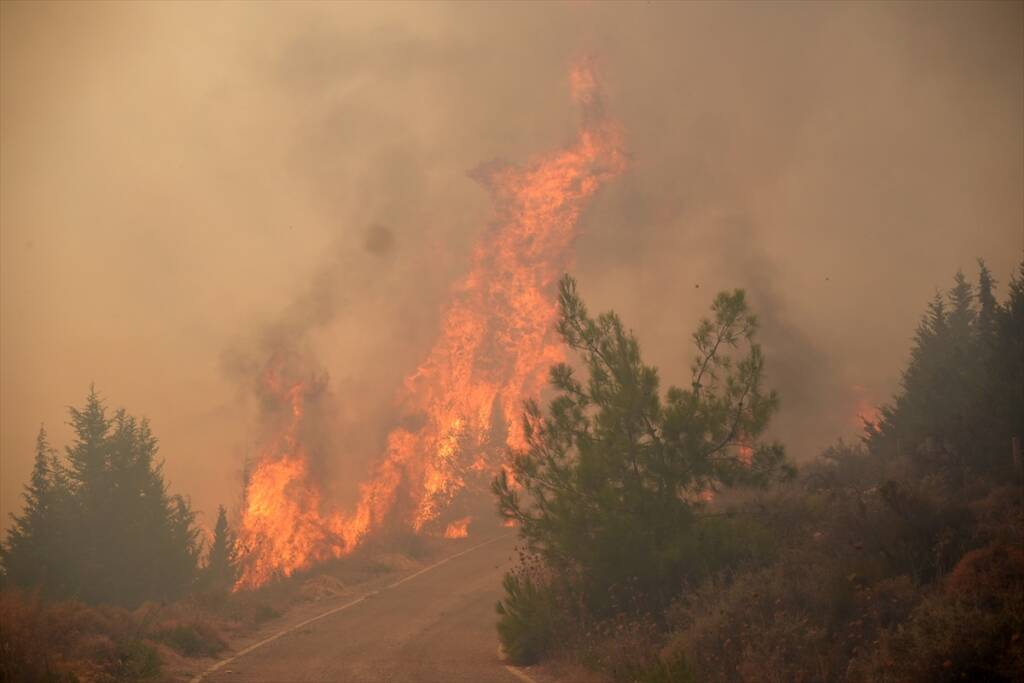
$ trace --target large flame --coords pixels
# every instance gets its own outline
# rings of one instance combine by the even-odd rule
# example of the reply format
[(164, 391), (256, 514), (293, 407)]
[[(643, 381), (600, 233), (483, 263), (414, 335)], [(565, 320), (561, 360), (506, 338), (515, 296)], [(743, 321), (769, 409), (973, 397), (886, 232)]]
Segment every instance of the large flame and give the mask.
[[(619, 127), (603, 115), (597, 79), (589, 61), (574, 66), (569, 77), (573, 96), (584, 111), (576, 141), (568, 148), (538, 158), (524, 168), (493, 165), (475, 173), (492, 193), (497, 219), (474, 249), (469, 273), (454, 287), (452, 299), (443, 311), (440, 335), (424, 362), (405, 381), (399, 396), (402, 409), (417, 426), (397, 428), (388, 435), (386, 453), (360, 488), (360, 499), (352, 515), (322, 514), (318, 489), (309, 477), (306, 454), (296, 437), (301, 416), (301, 389), (288, 389), (299, 397), (294, 424), (264, 454), (249, 481), (240, 534), (244, 570), (240, 585), (253, 586), (352, 550), (367, 533), (387, 523), (407, 526), (418, 532), (435, 520), (470, 480), (488, 477), (501, 466), (505, 446), (522, 447), (522, 401), (539, 393), (550, 365), (563, 357), (555, 332), (557, 279), (568, 267), (582, 209), (602, 184), (625, 167)], [(449, 528), (453, 535), (465, 529)]]
[(310, 472), (310, 459), (303, 441), (306, 397), (310, 390), (305, 382), (289, 377), (281, 357), (274, 355), (261, 377), (259, 392), (275, 429), (265, 445), (255, 468), (247, 478), (245, 501), (238, 539), (242, 570), (239, 586), (256, 587), (276, 575), (286, 576), (324, 560), (339, 556), (345, 548), (339, 515), (323, 516), (320, 490)]

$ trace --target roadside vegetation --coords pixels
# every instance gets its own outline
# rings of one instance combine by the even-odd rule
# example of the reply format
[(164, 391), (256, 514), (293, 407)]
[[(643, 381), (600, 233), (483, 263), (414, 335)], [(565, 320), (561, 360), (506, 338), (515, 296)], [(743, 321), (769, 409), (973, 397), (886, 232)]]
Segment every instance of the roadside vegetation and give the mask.
[[(764, 438), (780, 399), (764, 382), (765, 358), (757, 342), (758, 323), (741, 291), (721, 293), (695, 333), (692, 372), (685, 386), (663, 388), (657, 369), (643, 363), (639, 342), (613, 313), (591, 318), (571, 278), (561, 282), (559, 331), (580, 362), (551, 369), (556, 396), (545, 410), (533, 402), (525, 408), (527, 446), (492, 484), (501, 514), (516, 523), (522, 542), (519, 564), (505, 577), (497, 633), (513, 663), (555, 662), (615, 681), (1017, 681), (1024, 676), (1024, 476), (1010, 453), (1011, 438), (1024, 436), (1024, 263), (999, 301), (992, 278), (982, 263), (976, 284), (958, 273), (950, 290), (930, 301), (917, 331), (899, 392), (857, 443), (837, 442), (812, 462), (795, 469), (781, 445)], [(0, 551), (0, 681), (154, 681), (187, 673), (297, 603), (338, 599), (356, 587), (421, 565), (440, 553), (443, 541), (410, 534), (372, 539), (351, 555), (253, 591), (231, 592), (238, 577), (235, 537), (222, 506), (209, 539), (203, 538), (188, 499), (168, 492), (150, 425), (122, 410), (110, 411), (94, 390), (81, 407), (68, 409), (75, 438), (60, 454), (41, 428), (22, 512), (15, 516)]]
[(439, 542), (410, 536), (379, 538), (344, 558), (251, 591), (231, 591), (238, 577), (235, 539), (225, 508), (220, 506), (211, 537), (204, 542), (193, 511), (186, 498), (168, 493), (157, 456), (158, 444), (147, 423), (118, 410), (111, 414), (95, 390), (90, 390), (83, 407), (68, 409), (76, 438), (60, 455), (51, 445), (43, 428), (38, 434), (33, 472), (25, 490), (23, 511), (15, 517), (0, 551), (0, 681), (73, 683), (176, 679), (197, 667), (195, 660), (219, 656), (235, 638), (247, 635), (296, 604), (339, 598), (361, 584), (412, 569), (442, 551)]
[(562, 280), (560, 333), (578, 356), (585, 378), (567, 364), (552, 368), (551, 381), (558, 394), (543, 413), (536, 404), (526, 409), (528, 448), (513, 454), (510, 474), (497, 477), (493, 487), (501, 514), (517, 523), (522, 542), (519, 566), (504, 578), (505, 597), (498, 605), (498, 634), (513, 663), (575, 662), (616, 681), (1012, 681), (1024, 679), (1024, 481), (1011, 453), (1011, 439), (1024, 436), (1024, 263), (1000, 304), (990, 272), (981, 264), (976, 286), (958, 273), (950, 290), (933, 299), (919, 325), (899, 392), (857, 443), (838, 442), (796, 472), (778, 445), (761, 441), (778, 399), (761, 384), (765, 361), (756, 342), (757, 325), (740, 292), (722, 293), (694, 335), (696, 351), (689, 386), (661, 391), (657, 370), (642, 363), (638, 342), (613, 313), (590, 318), (571, 279)]

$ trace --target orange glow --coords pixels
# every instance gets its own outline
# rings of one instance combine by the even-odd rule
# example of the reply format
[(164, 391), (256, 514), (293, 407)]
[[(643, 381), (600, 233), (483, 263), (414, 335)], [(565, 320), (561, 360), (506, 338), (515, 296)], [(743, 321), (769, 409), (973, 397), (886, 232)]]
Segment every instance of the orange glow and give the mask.
[(288, 381), (283, 378), (282, 364), (272, 359), (261, 384), (262, 399), (278, 413), (279, 433), (268, 441), (255, 468), (248, 477), (245, 500), (238, 532), (238, 545), (241, 561), (241, 574), (237, 587), (255, 587), (275, 576), (288, 576), (315, 563), (340, 555), (346, 546), (337, 526), (340, 520), (321, 517), (321, 493), (310, 477), (308, 456), (300, 439), (304, 416), (305, 385), (301, 382)]
[(444, 534), (444, 538), (451, 539), (466, 538), (468, 535), (468, 527), (472, 520), (472, 516), (468, 516), (449, 523)]
[(855, 397), (856, 411), (850, 422), (860, 428), (869, 425), (877, 427), (881, 418), (880, 411), (877, 405), (873, 404), (870, 399), (867, 389), (860, 385), (853, 385), (851, 388)]
[[(408, 413), (425, 418), (417, 430), (398, 428), (389, 435), (386, 455), (364, 487), (350, 536), (357, 539), (398, 507), (416, 532), (434, 520), (474, 475), (491, 474), (501, 465), (505, 448), (525, 446), (520, 417), (523, 400), (539, 393), (550, 365), (562, 359), (562, 351), (553, 329), (557, 314), (554, 285), (569, 265), (582, 207), (601, 185), (625, 167), (618, 126), (601, 115), (596, 76), (586, 62), (571, 70), (573, 95), (584, 110), (584, 122), (573, 147), (538, 158), (526, 167), (488, 168), (476, 174), (492, 193), (498, 218), (474, 250), (470, 272), (453, 288), (453, 295), (442, 316), (441, 335), (423, 363), (405, 380), (399, 403)], [(396, 500), (400, 483), (407, 492), (405, 500)]]
[[(353, 514), (321, 516), (318, 490), (310, 481), (295, 423), (263, 456), (249, 486), (240, 543), (247, 569), (239, 585), (257, 586), (276, 574), (286, 575), (326, 558), (348, 552), (367, 534), (387, 522), (401, 524), (419, 532), (438, 518), (458, 493), (474, 482), (486, 482), (501, 467), (506, 449), (525, 446), (520, 413), (525, 399), (538, 396), (550, 366), (564, 358), (555, 329), (557, 313), (556, 282), (569, 267), (582, 209), (602, 184), (622, 171), (625, 162), (618, 125), (603, 115), (597, 78), (588, 61), (574, 67), (569, 76), (573, 96), (584, 112), (576, 142), (566, 149), (538, 157), (524, 167), (490, 165), (475, 174), (492, 194), (497, 218), (473, 250), (470, 270), (452, 289), (451, 299), (442, 312), (440, 336), (422, 364), (405, 380), (398, 398), (402, 413), (415, 418), (419, 428), (397, 428), (388, 435), (385, 454), (359, 489), (360, 498)], [(464, 533), (468, 518), (449, 524), (445, 533)], [(301, 423), (301, 399), (295, 421)]]

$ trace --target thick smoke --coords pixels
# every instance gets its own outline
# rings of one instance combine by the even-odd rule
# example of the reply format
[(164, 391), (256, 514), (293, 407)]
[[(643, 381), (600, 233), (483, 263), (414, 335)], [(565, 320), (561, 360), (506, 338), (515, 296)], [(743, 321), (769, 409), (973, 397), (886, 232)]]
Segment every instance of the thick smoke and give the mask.
[(353, 300), (374, 300), (378, 294), (375, 285), (394, 264), (397, 241), (393, 232), (381, 224), (371, 224), (351, 247), (340, 239), (322, 255), (323, 261), (313, 272), (297, 274), (308, 282), (276, 317), (256, 326), (248, 335), (235, 339), (222, 355), (223, 374), (235, 385), (244, 410), (255, 411), (257, 416), (242, 472), (247, 474), (260, 458), (265, 442), (280, 433), (291, 417), (292, 404), (283, 388), (301, 383), (304, 414), (302, 440), (308, 451), (314, 480), (327, 484), (324, 492), (331, 492), (332, 482), (342, 492), (355, 493), (355, 484), (363, 475), (362, 460), (378, 441), (386, 425), (388, 401), (375, 410), (354, 408), (353, 396), (339, 396), (331, 379), (330, 368), (320, 359), (315, 338), (329, 332), (336, 322), (351, 317)]
[(322, 459), (341, 489), (362, 476), (396, 418), (395, 391), (437, 337), (440, 312), (490, 217), (489, 197), (465, 173), (488, 158), (529, 164), (533, 152), (563, 147), (576, 130), (575, 114), (565, 105), (566, 67), (581, 52), (597, 54), (608, 88), (604, 106), (623, 125), (630, 169), (605, 188), (583, 217), (574, 268), (591, 310), (617, 309), (669, 383), (685, 384), (692, 331), (718, 289), (746, 286), (762, 320), (769, 371), (783, 398), (777, 433), (801, 459), (850, 423), (858, 384), (868, 400), (885, 400), (894, 388), (921, 307), (955, 270), (983, 255), (1004, 284), (1024, 245), (1024, 54), (1021, 3), (600, 3), (557, 4), (169, 4), (3, 3), (0, 39), (2, 284), (2, 513), (13, 510), (30, 468), (34, 430), (43, 419), (57, 443), (67, 438), (61, 406), (79, 400), (92, 380), (116, 404), (151, 417), (172, 484), (207, 511), (238, 496), (239, 443), (251, 458), (266, 411), (237, 401), (275, 351), (285, 352), (305, 374), (321, 380), (335, 422), (324, 436), (333, 455)]

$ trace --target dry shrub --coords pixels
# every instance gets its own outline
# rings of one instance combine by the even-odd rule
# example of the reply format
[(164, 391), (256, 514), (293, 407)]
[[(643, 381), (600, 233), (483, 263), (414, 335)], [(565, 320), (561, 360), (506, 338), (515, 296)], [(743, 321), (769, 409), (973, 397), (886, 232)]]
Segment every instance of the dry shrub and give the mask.
[(150, 630), (147, 635), (155, 641), (164, 643), (180, 654), (189, 657), (213, 656), (225, 649), (227, 644), (214, 627), (202, 619), (179, 620), (169, 619), (162, 621)]
[(658, 654), (663, 642), (663, 635), (656, 624), (650, 618), (635, 618), (621, 614), (593, 626), (585, 635), (584, 639), (577, 649), (576, 656), (588, 665), (607, 674), (615, 681), (650, 681), (662, 667)]
[(38, 596), (9, 591), (5, 591), (0, 594), (0, 678), (5, 681), (72, 681), (76, 680), (66, 663), (55, 657), (53, 653), (61, 650), (68, 634), (60, 632), (53, 633), (46, 617), (39, 608)]
[(278, 617), (291, 601), (289, 586), (277, 583), (255, 591), (241, 591), (237, 593), (231, 593), (224, 591), (214, 591), (196, 594), (183, 604), (191, 609), (193, 614), (199, 615), (221, 634), (235, 636), (244, 634), (271, 619)]
[(678, 630), (662, 654), (663, 661), (686, 660), (700, 680), (750, 682), (843, 680), (850, 657), (873, 644), (882, 628), (903, 618), (917, 597), (915, 585), (904, 576), (869, 583), (861, 572), (851, 571), (850, 559), (837, 560), (825, 554), (804, 550), (793, 550), (769, 567), (712, 582), (675, 603), (668, 613), (669, 622)]
[(46, 603), (36, 595), (7, 590), (0, 593), (0, 668), (4, 681), (93, 681), (98, 682), (140, 680), (156, 676), (160, 670), (160, 660), (154, 647), (143, 639), (137, 624), (130, 613), (122, 609), (108, 606), (92, 607), (73, 601)]
[(405, 554), (397, 553), (386, 553), (375, 559), (376, 566), (380, 567), (382, 571), (386, 573), (395, 572), (403, 572), (412, 570), (420, 566), (418, 562)]
[(854, 661), (851, 667), (851, 679), (867, 681), (1017, 681), (1024, 680), (1024, 551), (1018, 547), (995, 543), (967, 553), (955, 567), (941, 589), (928, 596), (911, 614), (905, 622), (886, 630), (882, 635), (878, 649)]
[(995, 543), (966, 553), (957, 564), (946, 581), (945, 591), (959, 599), (971, 599), (982, 601), (999, 597), (1007, 588), (1024, 583), (1024, 549), (999, 543)]
[(335, 597), (344, 594), (346, 589), (345, 584), (339, 579), (329, 575), (321, 574), (305, 580), (300, 589), (300, 594), (302, 598), (308, 601), (318, 601)]
[[(361, 583), (386, 573), (408, 571), (420, 565), (393, 545), (363, 551), (321, 569), (317, 575), (307, 573), (267, 585), (255, 591), (232, 592), (208, 588), (173, 603), (145, 603), (132, 612), (110, 605), (88, 605), (74, 601), (45, 601), (37, 595), (7, 590), (0, 591), (0, 681), (105, 681), (138, 680), (156, 676), (161, 669), (161, 653), (172, 667), (179, 657), (207, 657), (216, 655), (228, 647), (226, 638), (245, 635), (267, 620), (277, 617), (301, 595), (309, 599), (325, 599), (342, 594), (346, 586)], [(437, 549), (428, 542), (399, 538), (404, 545), (424, 556)]]

